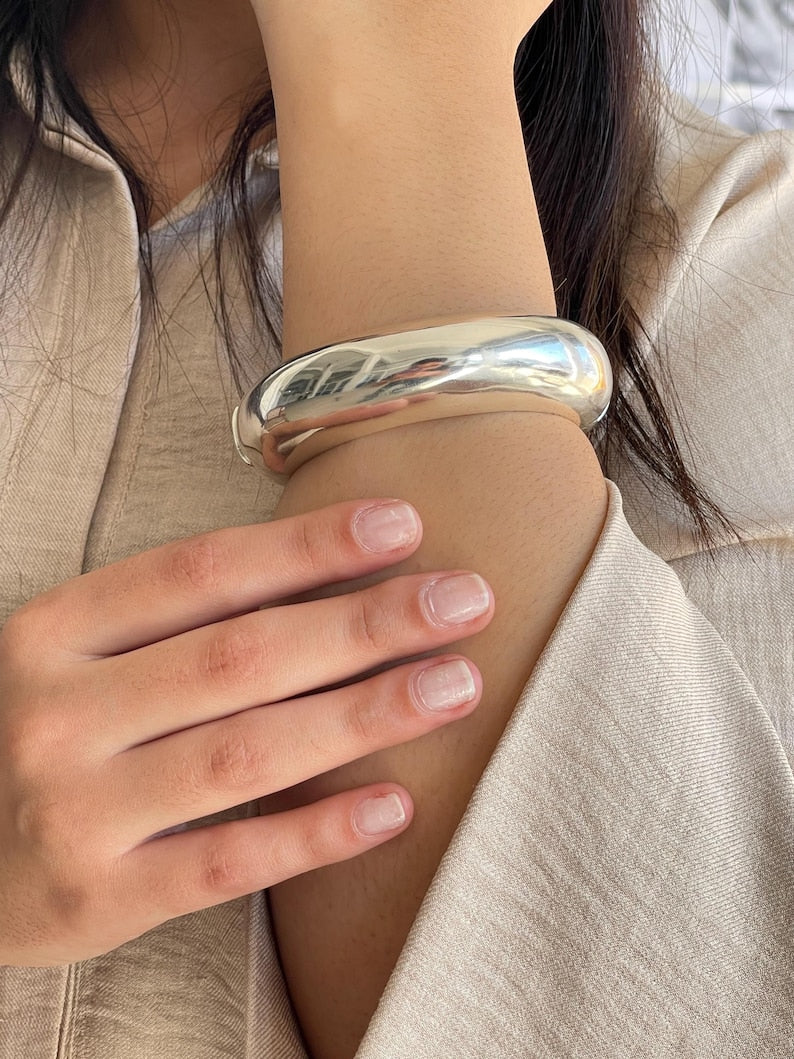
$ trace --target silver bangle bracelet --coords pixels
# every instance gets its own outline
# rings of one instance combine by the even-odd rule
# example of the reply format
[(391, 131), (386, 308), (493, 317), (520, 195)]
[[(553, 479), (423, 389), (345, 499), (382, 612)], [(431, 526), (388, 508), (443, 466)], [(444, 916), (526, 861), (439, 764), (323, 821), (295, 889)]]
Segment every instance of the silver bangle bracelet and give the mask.
[(281, 365), (248, 392), (231, 415), (236, 448), (245, 463), (262, 462), (266, 473), (282, 481), (314, 455), (357, 437), (414, 422), (494, 411), (528, 410), (554, 413), (570, 419), (588, 433), (605, 415), (612, 395), (612, 371), (605, 349), (591, 332), (570, 321), (544, 315), (481, 318), (343, 342), (304, 354)]

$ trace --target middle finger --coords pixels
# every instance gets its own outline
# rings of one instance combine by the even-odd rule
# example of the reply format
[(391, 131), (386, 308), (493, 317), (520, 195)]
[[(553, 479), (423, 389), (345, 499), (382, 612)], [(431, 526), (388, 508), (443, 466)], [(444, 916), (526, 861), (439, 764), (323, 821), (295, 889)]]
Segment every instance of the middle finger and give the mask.
[(115, 753), (168, 734), (256, 706), (275, 702), (353, 678), (383, 663), (425, 652), (478, 632), (487, 625), (493, 614), (493, 596), (487, 583), (475, 573), (458, 571), (398, 576), (359, 591), (308, 602), (280, 606), (215, 623), (124, 654), (92, 662), (99, 713), (94, 730), (103, 750)]

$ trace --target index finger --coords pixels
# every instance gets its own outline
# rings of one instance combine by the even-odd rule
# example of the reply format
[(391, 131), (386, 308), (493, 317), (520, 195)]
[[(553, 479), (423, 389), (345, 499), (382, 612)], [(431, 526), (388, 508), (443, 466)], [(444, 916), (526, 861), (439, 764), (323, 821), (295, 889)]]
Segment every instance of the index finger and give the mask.
[(397, 562), (415, 550), (422, 537), (421, 521), (412, 505), (390, 498), (345, 501), (319, 510), (266, 523), (224, 529), (172, 542), (65, 582), (27, 604), (28, 620), (39, 621), (49, 644), (81, 657), (102, 657), (132, 650), (220, 620), (255, 610), (265, 604), (318, 586), (359, 577)]

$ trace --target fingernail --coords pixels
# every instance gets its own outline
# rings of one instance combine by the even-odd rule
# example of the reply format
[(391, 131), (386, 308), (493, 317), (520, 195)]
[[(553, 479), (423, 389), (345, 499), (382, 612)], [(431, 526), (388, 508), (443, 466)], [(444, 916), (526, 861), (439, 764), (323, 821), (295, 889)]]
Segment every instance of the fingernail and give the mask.
[(476, 684), (469, 666), (462, 660), (455, 660), (432, 666), (421, 671), (415, 676), (414, 685), (415, 695), (420, 706), (430, 711), (437, 711), (449, 709), (474, 699), (477, 692)]
[(353, 531), (360, 544), (368, 551), (377, 552), (384, 552), (402, 548), (416, 540), (420, 528), (418, 519), (412, 507), (404, 503), (378, 505), (365, 509), (358, 513), (353, 522)]
[(430, 620), (437, 624), (448, 625), (464, 623), (486, 612), (490, 605), (490, 594), (486, 583), (479, 575), (466, 574), (443, 577), (424, 587), (422, 594), (425, 610)]
[(406, 815), (401, 799), (396, 793), (372, 797), (360, 803), (353, 812), (353, 822), (356, 829), (362, 836), (373, 836), (399, 828), (405, 823)]

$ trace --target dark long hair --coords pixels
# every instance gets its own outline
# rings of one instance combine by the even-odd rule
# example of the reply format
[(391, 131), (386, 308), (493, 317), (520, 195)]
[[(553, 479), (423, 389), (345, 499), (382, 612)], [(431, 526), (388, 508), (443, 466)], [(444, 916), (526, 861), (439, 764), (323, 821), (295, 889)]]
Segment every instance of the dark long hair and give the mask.
[[(694, 537), (705, 550), (717, 545), (717, 529), (741, 538), (728, 517), (706, 493), (684, 462), (672, 422), (684, 430), (673, 383), (660, 350), (653, 344), (627, 294), (626, 260), (640, 218), (654, 217), (653, 247), (676, 247), (679, 237), (677, 220), (657, 184), (659, 97), (653, 49), (649, 43), (642, 0), (555, 0), (520, 44), (514, 66), (516, 98), (560, 315), (596, 333), (609, 351), (616, 383), (610, 413), (590, 437), (608, 478), (619, 461), (627, 458), (650, 488), (665, 487), (690, 515)], [(141, 231), (141, 253), (149, 294), (154, 295), (148, 230), (154, 194), (117, 144), (106, 136), (69, 75), (64, 40), (83, 0), (5, 0), (0, 11), (0, 109), (15, 106), (8, 80), (13, 46), (22, 45), (30, 56), (36, 110), (27, 146), (0, 202), (0, 226), (17, 196), (35, 145), (44, 105), (46, 70), (60, 105), (119, 165), (128, 182)], [(225, 339), (237, 388), (249, 383), (232, 333), (230, 308), (222, 279), (231, 255), (242, 268), (257, 329), (281, 346), (282, 310), (277, 288), (262, 257), (259, 239), (262, 217), (255, 214), (247, 186), (247, 160), (256, 135), (276, 121), (274, 98), (269, 89), (249, 102), (214, 175), (214, 230), (217, 289), (214, 301), (217, 324)], [(644, 416), (625, 398), (629, 385), (644, 407)], [(277, 189), (269, 209), (281, 207)]]

